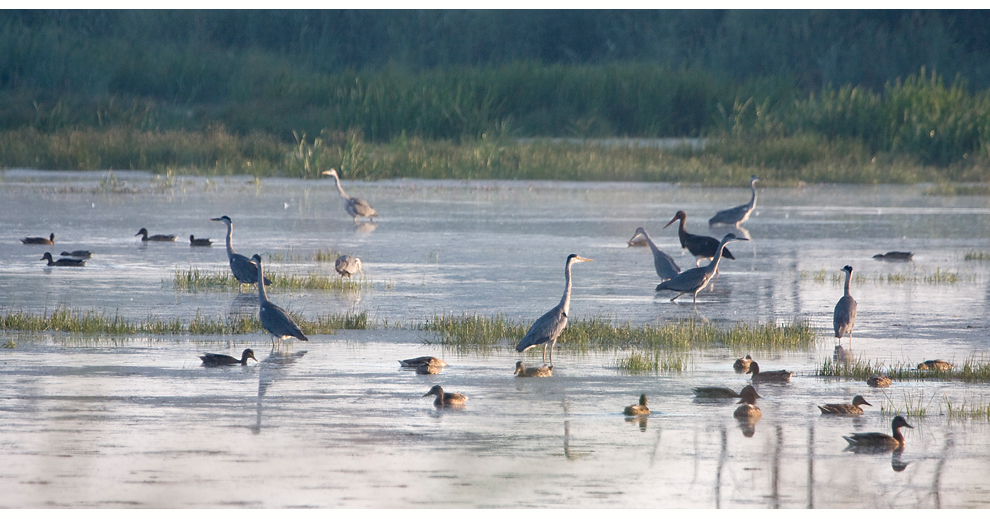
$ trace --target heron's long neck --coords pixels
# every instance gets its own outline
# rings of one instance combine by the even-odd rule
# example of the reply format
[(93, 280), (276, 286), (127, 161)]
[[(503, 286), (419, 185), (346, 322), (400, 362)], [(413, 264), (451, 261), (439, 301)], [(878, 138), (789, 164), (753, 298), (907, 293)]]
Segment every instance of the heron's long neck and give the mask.
[(655, 254), (659, 251), (658, 247), (657, 247), (648, 234), (644, 231), (643, 234), (649, 246), (654, 253)]
[(264, 277), (263, 266), (260, 260), (257, 265), (258, 265), (258, 276), (259, 298), (259, 303), (263, 304), (268, 301), (268, 299), (264, 283)]
[(226, 246), (227, 254), (229, 259), (236, 253), (232, 247), (232, 224), (227, 222)]
[(334, 178), (335, 184), (341, 197), (346, 200), (349, 200), (350, 197), (347, 196), (345, 192), (341, 187), (339, 178), (335, 177)]
[(844, 287), (844, 295), (846, 296), (850, 296), (850, 287), (851, 275), (851, 271), (847, 271), (847, 274)]
[(710, 273), (715, 271), (722, 256), (724, 248), (727, 242), (726, 241), (722, 241), (719, 246), (715, 255), (710, 263), (706, 266), (704, 268)]
[(751, 199), (748, 206), (751, 209), (755, 207), (756, 200), (757, 198), (757, 193), (755, 187), (755, 182), (754, 180), (751, 184), (752, 194)]
[(569, 314), (569, 308), (571, 289), (571, 266), (574, 261), (568, 261), (565, 268), (565, 289), (560, 304), (565, 315)]

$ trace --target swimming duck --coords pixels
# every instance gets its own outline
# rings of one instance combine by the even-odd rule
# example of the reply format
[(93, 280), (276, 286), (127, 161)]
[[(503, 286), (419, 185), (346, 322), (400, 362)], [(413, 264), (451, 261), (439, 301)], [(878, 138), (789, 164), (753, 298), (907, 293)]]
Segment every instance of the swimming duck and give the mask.
[(693, 388), (696, 398), (738, 398), (740, 394), (731, 389), (723, 387), (705, 386), (707, 387), (699, 387)]
[(873, 259), (881, 261), (885, 261), (889, 262), (894, 261), (898, 261), (902, 262), (907, 261), (911, 261), (913, 257), (913, 252), (906, 252), (892, 251), (884, 254), (877, 254), (873, 256)]
[(424, 375), (435, 375), (441, 373), (444, 367), (438, 364), (429, 363), (425, 363), (417, 366), (415, 370), (417, 374)]
[(944, 371), (952, 369), (952, 365), (946, 361), (940, 360), (927, 360), (917, 365), (917, 370), (931, 370)]
[(752, 380), (755, 382), (788, 382), (793, 373), (785, 370), (781, 370), (761, 372), (758, 363), (755, 361), (751, 361), (749, 370), (745, 374), (752, 374)]
[(61, 252), (60, 256), (68, 256), (78, 258), (88, 259), (91, 258), (92, 254), (90, 251), (84, 250), (75, 250), (70, 252), (64, 251)]
[(553, 367), (544, 365), (539, 367), (526, 368), (522, 361), (517, 361), (515, 367), (514, 375), (518, 377), (548, 377), (552, 376)]
[(873, 406), (866, 401), (864, 397), (860, 395), (856, 395), (852, 400), (851, 404), (842, 403), (828, 404), (818, 406), (822, 414), (862, 415), (863, 411), (860, 406), (863, 405)]
[(745, 386), (740, 394), (740, 400), (736, 403), (743, 404), (734, 411), (733, 416), (740, 419), (752, 419), (759, 418), (763, 415), (761, 411), (756, 405), (756, 399), (761, 397), (752, 386)]
[(744, 373), (749, 370), (752, 359), (748, 353), (746, 356), (735, 360), (733, 364), (734, 370), (738, 373)]
[(81, 259), (63, 258), (53, 261), (53, 256), (47, 251), (40, 260), (47, 260), (47, 266), (56, 266), (79, 267), (85, 266), (85, 260)]
[[(700, 259), (712, 259), (720, 249), (720, 241), (710, 236), (698, 235), (688, 233), (685, 229), (686, 212), (679, 210), (670, 222), (663, 227), (665, 228), (672, 224), (676, 221), (680, 220), (678, 234), (681, 245), (696, 257), (696, 267), (700, 267)], [(722, 253), (723, 257), (734, 260), (735, 258), (729, 250), (725, 249)]]
[(418, 367), (424, 364), (433, 364), (443, 368), (449, 365), (442, 360), (432, 356), (422, 356), (419, 357), (408, 359), (398, 361), (402, 367)]
[(204, 366), (222, 366), (239, 364), (242, 365), (246, 365), (249, 358), (254, 360), (257, 362), (252, 349), (244, 349), (240, 360), (229, 355), (221, 354), (206, 353), (200, 357)]
[(623, 413), (630, 416), (645, 415), (650, 414), (650, 410), (647, 406), (647, 398), (645, 394), (641, 394), (638, 405), (632, 405), (625, 407)]
[(892, 380), (885, 375), (881, 374), (873, 374), (868, 378), (867, 383), (869, 386), (877, 388), (886, 388), (892, 386)]
[(440, 385), (434, 385), (429, 392), (422, 396), (425, 397), (432, 395), (436, 395), (434, 402), (435, 407), (456, 406), (464, 405), (467, 399), (467, 397), (459, 393), (445, 393), (443, 389)]
[(893, 420), (891, 425), (893, 436), (878, 432), (862, 433), (854, 433), (850, 436), (842, 436), (849, 444), (847, 449), (861, 449), (892, 450), (904, 446), (905, 442), (904, 438), (900, 432), (900, 428), (905, 427), (914, 428), (908, 424), (903, 416), (898, 415)]
[(49, 238), (39, 237), (26, 237), (21, 239), (22, 243), (25, 244), (53, 245), (54, 245), (54, 233), (51, 233)]
[(190, 237), (190, 246), (212, 246), (212, 241), (208, 238), (202, 238), (196, 239), (191, 233)]
[(360, 259), (352, 255), (345, 254), (338, 257), (335, 262), (335, 270), (343, 277), (350, 277), (359, 272), (363, 274), (362, 264)]
[(134, 236), (142, 236), (142, 242), (153, 241), (176, 241), (176, 235), (164, 235), (160, 234), (154, 235), (149, 236), (146, 228), (141, 228)]

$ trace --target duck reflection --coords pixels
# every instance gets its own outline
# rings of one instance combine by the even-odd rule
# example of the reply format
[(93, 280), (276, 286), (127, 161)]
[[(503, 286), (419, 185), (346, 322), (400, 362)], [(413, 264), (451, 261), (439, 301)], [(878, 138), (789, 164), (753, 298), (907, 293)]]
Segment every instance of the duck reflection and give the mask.
[(892, 452), (891, 463), (891, 468), (896, 472), (901, 472), (905, 470), (909, 463), (910, 462), (903, 461), (901, 457), (904, 451), (904, 447), (903, 446), (896, 449)]
[(273, 351), (263, 360), (258, 364), (259, 368), (259, 381), (256, 408), (256, 422), (251, 428), (253, 434), (260, 434), (262, 427), (262, 422), (263, 400), (269, 388), (284, 374), (283, 370), (294, 363), (306, 354), (307, 350), (292, 353)]
[(756, 424), (760, 421), (761, 417), (748, 417), (746, 418), (738, 418), (737, 420), (739, 423), (739, 427), (742, 432), (743, 436), (750, 438), (755, 435), (756, 428)]
[(625, 422), (633, 424), (639, 427), (640, 432), (647, 432), (647, 423), (650, 415), (641, 415), (637, 416), (625, 417)]

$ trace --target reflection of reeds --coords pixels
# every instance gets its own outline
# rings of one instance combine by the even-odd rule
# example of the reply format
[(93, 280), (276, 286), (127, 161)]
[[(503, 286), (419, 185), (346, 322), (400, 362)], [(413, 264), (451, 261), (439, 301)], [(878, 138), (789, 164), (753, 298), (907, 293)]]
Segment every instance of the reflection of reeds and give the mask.
[[(770, 351), (808, 348), (814, 344), (817, 335), (807, 322), (799, 321), (783, 325), (768, 323), (738, 323), (726, 328), (711, 323), (694, 320), (684, 320), (657, 325), (633, 326), (630, 322), (615, 324), (605, 317), (593, 317), (588, 319), (571, 321), (558, 340), (558, 344), (576, 347), (580, 350), (615, 350), (635, 346), (653, 348), (670, 348), (684, 350), (706, 346), (744, 347), (759, 351)], [(498, 314), (494, 317), (476, 316), (452, 316), (438, 315), (428, 321), (422, 328), (437, 334), (437, 342), (457, 348), (468, 347), (474, 349), (491, 347), (504, 339), (513, 344), (524, 335), (530, 324), (511, 323)]]
[[(933, 271), (923, 269), (913, 268), (911, 272), (875, 273), (871, 274), (853, 273), (853, 285), (869, 283), (876, 284), (905, 284), (909, 283), (944, 284), (954, 284), (961, 281), (968, 282), (974, 282), (978, 280), (977, 275), (961, 275), (957, 272), (942, 269), (938, 267)], [(817, 283), (830, 283), (834, 285), (839, 285), (845, 282), (845, 274), (831, 272), (824, 270), (811, 272), (802, 270), (800, 274), (802, 280), (810, 279)]]
[(882, 373), (894, 380), (954, 380), (966, 382), (990, 382), (990, 363), (979, 359), (971, 358), (966, 360), (962, 366), (947, 370), (937, 370), (933, 369), (923, 370), (917, 369), (917, 364), (899, 363), (886, 367), (881, 361), (860, 359), (850, 363), (837, 363), (830, 359), (826, 359), (816, 370), (816, 376), (835, 377), (858, 380), (865, 380), (874, 373)]
[[(260, 322), (256, 316), (244, 317), (207, 317), (198, 312), (194, 318), (187, 323), (178, 318), (165, 318), (151, 317), (138, 322), (130, 322), (116, 314), (110, 316), (106, 312), (84, 311), (74, 311), (64, 307), (58, 307), (49, 314), (35, 315), (21, 311), (0, 315), (0, 329), (7, 330), (60, 332), (95, 334), (122, 335), (142, 334), (161, 335), (173, 334), (231, 335), (263, 332)], [(310, 320), (292, 313), (293, 320), (308, 334), (331, 334), (340, 329), (368, 329), (368, 323), (366, 311), (359, 314), (325, 314)]]
[[(303, 289), (348, 292), (372, 289), (372, 281), (369, 277), (351, 278), (343, 278), (335, 273), (329, 274), (317, 272), (312, 272), (305, 274), (283, 274), (278, 272), (266, 271), (266, 275), (271, 281), (269, 288), (280, 289)], [(193, 268), (186, 270), (175, 270), (173, 277), (173, 287), (178, 290), (237, 289), (240, 284), (233, 277), (229, 271), (217, 272), (203, 271)]]

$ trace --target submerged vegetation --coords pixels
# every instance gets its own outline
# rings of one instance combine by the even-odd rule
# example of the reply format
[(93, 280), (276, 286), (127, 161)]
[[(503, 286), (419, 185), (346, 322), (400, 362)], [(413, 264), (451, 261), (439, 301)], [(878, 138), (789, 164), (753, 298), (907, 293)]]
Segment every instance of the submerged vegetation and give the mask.
[[(634, 326), (629, 322), (616, 324), (604, 317), (593, 317), (588, 319), (570, 321), (556, 344), (580, 351), (608, 351), (641, 348), (657, 351), (639, 352), (637, 357), (621, 362), (635, 370), (645, 366), (684, 366), (684, 359), (677, 360), (664, 354), (661, 350), (685, 352), (693, 348), (712, 347), (744, 348), (761, 351), (800, 350), (812, 347), (817, 339), (814, 330), (804, 320), (786, 324), (761, 323), (753, 325), (740, 322), (727, 327), (695, 320), (684, 320), (657, 325)], [(503, 342), (514, 344), (522, 338), (531, 323), (512, 323), (501, 317), (437, 315), (427, 321), (421, 329), (435, 333), (435, 342), (456, 350), (488, 350), (496, 348)]]
[[(232, 335), (264, 332), (257, 316), (208, 317), (198, 312), (192, 320), (185, 322), (177, 317), (171, 319), (152, 317), (136, 322), (127, 320), (116, 314), (111, 315), (105, 312), (77, 311), (58, 306), (51, 312), (37, 315), (19, 311), (0, 315), (0, 330), (120, 335), (146, 334), (157, 335), (179, 334)], [(292, 319), (308, 334), (331, 334), (340, 329), (369, 329), (366, 311), (359, 314), (325, 314), (310, 320), (293, 312)]]

